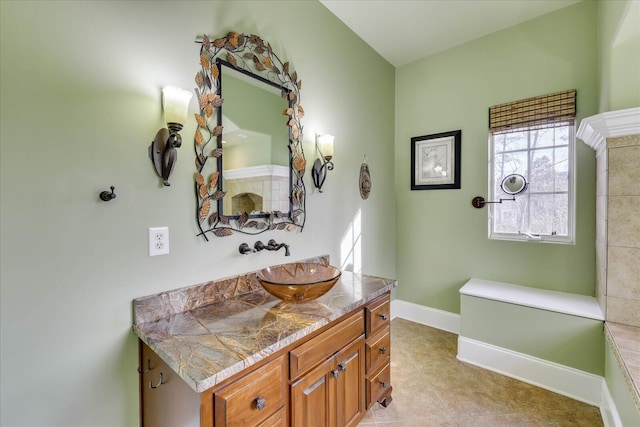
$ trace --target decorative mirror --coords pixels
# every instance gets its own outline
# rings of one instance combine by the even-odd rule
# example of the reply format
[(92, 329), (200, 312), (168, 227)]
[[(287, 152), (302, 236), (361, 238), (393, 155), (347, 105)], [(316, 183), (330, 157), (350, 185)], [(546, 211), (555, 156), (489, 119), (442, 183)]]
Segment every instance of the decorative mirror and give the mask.
[(305, 111), (299, 103), (301, 83), (295, 71), (291, 72), (289, 62), (282, 62), (270, 45), (257, 36), (240, 34), (232, 31), (225, 36), (212, 41), (205, 35), (201, 40), (200, 59), (201, 69), (195, 76), (200, 112), (196, 115), (197, 127), (194, 139), (196, 158), (195, 188), (197, 203), (196, 217), (199, 233), (207, 241), (207, 232), (222, 237), (238, 232), (246, 234), (258, 234), (268, 230), (302, 231), (305, 220), (305, 187), (303, 181), (306, 163), (302, 147), (303, 131), (301, 120)]
[(523, 175), (517, 174), (510, 174), (505, 177), (502, 182), (500, 186), (503, 192), (509, 195), (513, 196), (521, 193), (525, 191), (527, 187), (527, 182)]

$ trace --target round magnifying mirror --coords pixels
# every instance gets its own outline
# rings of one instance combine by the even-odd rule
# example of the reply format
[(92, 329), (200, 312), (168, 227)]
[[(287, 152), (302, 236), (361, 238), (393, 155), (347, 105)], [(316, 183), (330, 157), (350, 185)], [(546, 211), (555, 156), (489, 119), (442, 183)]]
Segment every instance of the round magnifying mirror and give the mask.
[(517, 174), (511, 174), (506, 176), (503, 180), (501, 184), (501, 188), (506, 194), (510, 195), (514, 195), (519, 194), (525, 191), (527, 187), (527, 182), (523, 175)]

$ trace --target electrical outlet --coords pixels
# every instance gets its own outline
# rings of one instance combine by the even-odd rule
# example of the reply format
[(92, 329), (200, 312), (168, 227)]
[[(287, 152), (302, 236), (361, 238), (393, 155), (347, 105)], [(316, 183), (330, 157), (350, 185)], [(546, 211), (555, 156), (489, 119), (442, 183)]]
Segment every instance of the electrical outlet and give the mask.
[(149, 256), (153, 256), (169, 254), (169, 227), (149, 227)]

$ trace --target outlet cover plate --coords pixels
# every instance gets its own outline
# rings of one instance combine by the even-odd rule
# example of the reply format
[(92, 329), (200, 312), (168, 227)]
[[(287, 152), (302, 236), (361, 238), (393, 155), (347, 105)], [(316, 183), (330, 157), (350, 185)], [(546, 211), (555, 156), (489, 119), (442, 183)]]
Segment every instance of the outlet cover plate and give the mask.
[(153, 256), (169, 254), (169, 227), (149, 227), (149, 256)]

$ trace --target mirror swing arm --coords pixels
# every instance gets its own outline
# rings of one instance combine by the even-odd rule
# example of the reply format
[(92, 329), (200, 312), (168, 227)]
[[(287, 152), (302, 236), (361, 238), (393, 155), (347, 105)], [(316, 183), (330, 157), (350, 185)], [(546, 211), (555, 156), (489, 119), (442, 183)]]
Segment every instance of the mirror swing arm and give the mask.
[(529, 184), (528, 183), (523, 175), (513, 173), (505, 176), (501, 183), (500, 187), (504, 193), (512, 196), (512, 198), (501, 198), (497, 201), (487, 201), (481, 196), (477, 196), (472, 199), (471, 203), (473, 207), (478, 209), (482, 208), (487, 204), (501, 204), (505, 201), (516, 201), (516, 195), (525, 192)]
[[(195, 75), (196, 89), (199, 105), (199, 113), (195, 115), (197, 127), (194, 137), (195, 165), (196, 221), (200, 236), (208, 241), (207, 233), (211, 232), (218, 237), (228, 236), (238, 232), (251, 235), (273, 230), (302, 231), (305, 223), (305, 204), (306, 194), (303, 179), (307, 162), (302, 148), (303, 130), (301, 120), (304, 115), (304, 108), (299, 104), (301, 83), (295, 71), (291, 72), (289, 62), (282, 62), (270, 45), (255, 35), (246, 35), (231, 31), (226, 36), (211, 40), (205, 35), (195, 43), (200, 43), (200, 69)], [(222, 64), (259, 81), (281, 89), (281, 96), (288, 101), (288, 108), (281, 113), (287, 117), (286, 124), (289, 136), (289, 214), (278, 211), (256, 214), (223, 215), (222, 207), (224, 195), (222, 171), (223, 152), (222, 143), (223, 134), (222, 117)]]
[(481, 196), (477, 196), (473, 198), (471, 203), (473, 207), (478, 208), (478, 209), (482, 208), (487, 204), (502, 204), (504, 200), (505, 201), (514, 201), (517, 199), (514, 197), (506, 199), (502, 198), (501, 198), (497, 201), (487, 201)]

